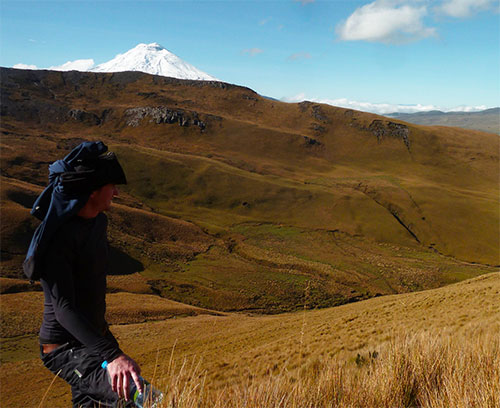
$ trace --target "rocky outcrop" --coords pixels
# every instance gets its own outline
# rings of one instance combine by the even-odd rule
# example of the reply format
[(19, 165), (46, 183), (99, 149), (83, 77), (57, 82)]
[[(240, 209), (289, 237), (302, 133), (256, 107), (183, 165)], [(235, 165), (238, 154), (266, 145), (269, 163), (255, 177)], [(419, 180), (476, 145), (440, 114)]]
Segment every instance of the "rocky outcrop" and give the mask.
[[(330, 119), (325, 115), (322, 109), (321, 105), (313, 103), (314, 102), (305, 101), (297, 104), (301, 112), (305, 113), (305, 112), (309, 111), (311, 116), (317, 121), (310, 124), (309, 128), (315, 132), (315, 136), (320, 136), (329, 130), (324, 126), (331, 123)], [(307, 146), (319, 146), (323, 144), (315, 139), (304, 136), (305, 141)]]
[(256, 97), (245, 94), (241, 96), (243, 97), (241, 98), (253, 101), (258, 102), (258, 98), (256, 98)]
[(306, 112), (310, 107), (311, 109), (311, 115), (317, 120), (323, 123), (330, 123), (330, 121), (327, 116), (323, 113), (321, 106), (321, 105), (312, 103), (314, 102), (305, 101), (298, 104), (299, 108), (302, 112)]
[(314, 105), (312, 108), (312, 114), (315, 119), (324, 123), (330, 123), (330, 121), (325, 115), (322, 110), (320, 105)]
[(152, 97), (156, 98), (157, 96), (158, 98), (158, 93), (154, 92), (138, 92), (137, 95), (140, 96), (144, 97), (146, 99)]
[(68, 111), (68, 116), (74, 120), (80, 122), (86, 123), (92, 125), (97, 125), (101, 124), (101, 120), (96, 114), (88, 112), (78, 109), (72, 109)]
[(308, 101), (304, 101), (299, 103), (298, 102), (298, 106), (301, 111), (301, 112), (305, 112), (312, 104), (312, 102)]
[(409, 151), (410, 151), (409, 129), (406, 125), (389, 121), (385, 121), (376, 119), (371, 122), (368, 128), (377, 138), (379, 142), (385, 137), (391, 137), (396, 138), (402, 140)]
[(312, 102), (306, 101), (299, 103), (299, 108), (301, 112), (304, 112), (311, 108), (311, 115), (317, 120), (324, 123), (330, 123), (330, 119), (324, 114), (322, 108), (321, 110), (321, 105), (316, 104)]
[(316, 123), (313, 123), (310, 128), (315, 131), (318, 135), (322, 134), (326, 132), (326, 128)]
[(315, 139), (305, 136), (303, 136), (304, 139), (307, 146), (321, 146), (322, 144), (322, 143)]
[(353, 110), (349, 109), (348, 109), (344, 111), (344, 116), (347, 118), (353, 118), (355, 113)]
[[(200, 118), (198, 113), (194, 111), (187, 111), (180, 109), (172, 109), (162, 106), (157, 107), (140, 107), (127, 109), (125, 112), (127, 126), (135, 127), (140, 125), (141, 121), (146, 118), (149, 118), (149, 123), (164, 124), (172, 124), (176, 123), (183, 127), (196, 126), (203, 132), (206, 128), (207, 124), (205, 119), (203, 122)], [(223, 119), (212, 115), (207, 115), (207, 118), (218, 120)]]

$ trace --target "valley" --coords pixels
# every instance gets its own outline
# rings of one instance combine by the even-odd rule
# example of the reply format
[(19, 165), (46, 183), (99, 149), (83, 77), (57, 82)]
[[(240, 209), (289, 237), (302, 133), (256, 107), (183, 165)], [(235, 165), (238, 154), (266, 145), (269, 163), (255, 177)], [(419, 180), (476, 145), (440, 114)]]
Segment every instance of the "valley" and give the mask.
[[(424, 351), (456, 339), (455, 351), (477, 334), (477, 350), (498, 361), (498, 342), (491, 340), (498, 331), (499, 311), (499, 135), (464, 129), (415, 125), (377, 115), (308, 102), (290, 104), (264, 98), (247, 88), (214, 81), (179, 80), (136, 72), (102, 73), (31, 71), (2, 68), (1, 183), (2, 225), (1, 229), (2, 385), (12, 391), (2, 394), (1, 406), (38, 406), (52, 379), (38, 360), (37, 338), (43, 303), (40, 287), (23, 279), (21, 265), (37, 222), (28, 212), (47, 182), (47, 166), (84, 140), (103, 140), (118, 156), (129, 179), (108, 214), (112, 269), (108, 281), (108, 320), (127, 353), (137, 356), (146, 377), (154, 379), (178, 398), (184, 394), (186, 406), (246, 406), (255, 396), (255, 406), (278, 406), (279, 396), (290, 395), (289, 406), (322, 406), (308, 397), (306, 382), (341, 366), (347, 382), (369, 373), (371, 365), (359, 364), (380, 352), (381, 364), (390, 360), (391, 344), (408, 351), (415, 340)], [(47, 407), (68, 405), (67, 385), (57, 379), (44, 400)], [(384, 406), (388, 400), (347, 399), (337, 406)], [(275, 405), (265, 403), (266, 384), (276, 390)], [(27, 398), (17, 386), (29, 382), (34, 390)], [(357, 385), (360, 395), (379, 395), (373, 391)], [(500, 393), (492, 384), (492, 396)]]

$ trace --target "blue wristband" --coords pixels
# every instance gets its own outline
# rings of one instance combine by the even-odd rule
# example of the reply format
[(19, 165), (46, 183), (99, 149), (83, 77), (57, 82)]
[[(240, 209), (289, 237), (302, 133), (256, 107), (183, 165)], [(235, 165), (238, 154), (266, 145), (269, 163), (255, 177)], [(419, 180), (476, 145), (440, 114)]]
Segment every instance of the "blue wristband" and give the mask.
[(107, 360), (105, 360), (101, 365), (102, 368), (105, 369), (107, 368), (108, 364)]

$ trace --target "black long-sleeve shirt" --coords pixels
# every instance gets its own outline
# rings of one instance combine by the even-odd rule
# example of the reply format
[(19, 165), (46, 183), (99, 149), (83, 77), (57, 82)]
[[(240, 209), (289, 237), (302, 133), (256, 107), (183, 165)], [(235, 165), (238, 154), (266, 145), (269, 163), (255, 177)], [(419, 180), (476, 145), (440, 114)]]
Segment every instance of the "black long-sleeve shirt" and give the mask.
[(67, 221), (55, 234), (44, 257), (42, 278), (40, 279), (45, 295), (43, 322), (40, 331), (40, 342), (46, 344), (61, 344), (67, 342), (76, 342), (85, 345), (92, 354), (100, 354), (103, 360), (111, 361), (121, 353), (117, 341), (109, 330), (105, 317), (106, 278), (109, 265), (108, 259), (107, 218), (102, 212), (96, 218), (86, 219), (76, 216)]

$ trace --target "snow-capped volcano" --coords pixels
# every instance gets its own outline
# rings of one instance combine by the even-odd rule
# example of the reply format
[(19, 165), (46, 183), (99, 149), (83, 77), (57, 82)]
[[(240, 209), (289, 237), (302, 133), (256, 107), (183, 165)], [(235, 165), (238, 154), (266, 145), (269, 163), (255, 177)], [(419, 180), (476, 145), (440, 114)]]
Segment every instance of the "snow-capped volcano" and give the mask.
[(141, 43), (123, 54), (119, 54), (113, 59), (97, 66), (91, 69), (92, 72), (110, 72), (139, 71), (151, 74), (178, 78), (180, 79), (203, 80), (213, 80), (217, 81), (217, 78), (213, 77), (184, 61), (157, 43), (145, 44)]

